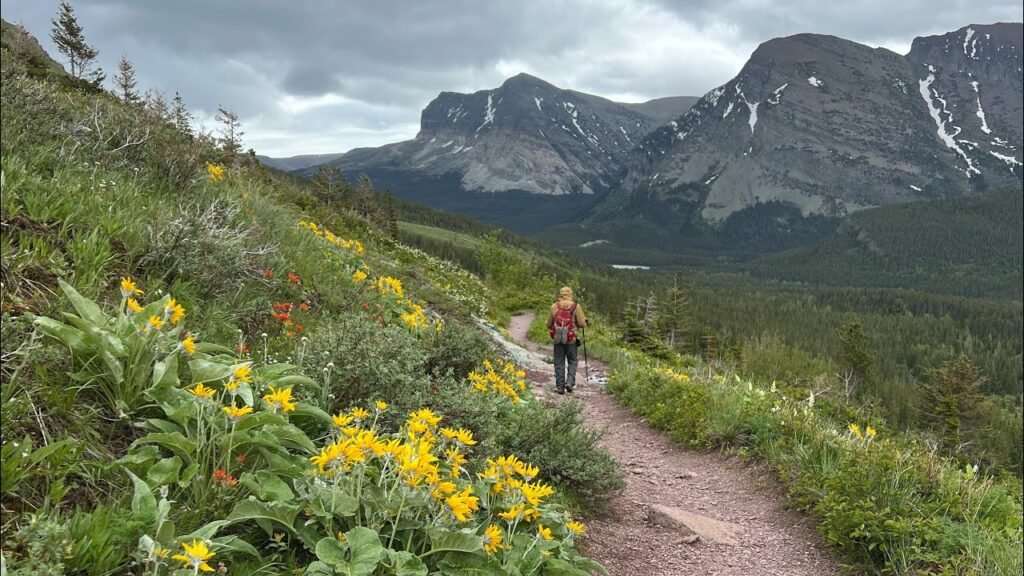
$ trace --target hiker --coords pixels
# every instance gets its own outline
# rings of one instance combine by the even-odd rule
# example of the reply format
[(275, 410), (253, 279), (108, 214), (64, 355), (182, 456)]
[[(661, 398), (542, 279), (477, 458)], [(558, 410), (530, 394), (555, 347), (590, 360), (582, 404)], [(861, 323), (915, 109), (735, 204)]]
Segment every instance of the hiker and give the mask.
[[(581, 341), (576, 334), (576, 329), (581, 329), (588, 324), (581, 306), (573, 300), (573, 290), (568, 287), (562, 287), (559, 291), (559, 296), (557, 302), (553, 303), (546, 323), (553, 342), (554, 349), (553, 353), (555, 374), (556, 393), (561, 394), (570, 393), (574, 391), (578, 359), (578, 347)], [(566, 361), (569, 362), (566, 370)]]

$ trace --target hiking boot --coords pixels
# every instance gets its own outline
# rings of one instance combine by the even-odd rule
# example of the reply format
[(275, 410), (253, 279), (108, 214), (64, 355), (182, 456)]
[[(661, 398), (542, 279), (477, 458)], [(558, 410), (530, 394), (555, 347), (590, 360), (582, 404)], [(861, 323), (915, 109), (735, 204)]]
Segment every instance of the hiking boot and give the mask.
[(565, 389), (561, 388), (556, 388), (555, 392), (560, 395), (564, 395), (565, 393)]
[(574, 387), (568, 387), (567, 386), (566, 391), (568, 394), (573, 394), (574, 390)]

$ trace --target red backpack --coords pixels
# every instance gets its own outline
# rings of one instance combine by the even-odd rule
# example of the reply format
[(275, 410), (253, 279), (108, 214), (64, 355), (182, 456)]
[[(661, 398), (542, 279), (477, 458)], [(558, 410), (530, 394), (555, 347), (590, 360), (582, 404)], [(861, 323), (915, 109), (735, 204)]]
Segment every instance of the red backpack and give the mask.
[(575, 328), (574, 313), (578, 304), (574, 303), (571, 307), (567, 309), (557, 305), (557, 309), (554, 316), (551, 334), (555, 344), (567, 344), (575, 341)]

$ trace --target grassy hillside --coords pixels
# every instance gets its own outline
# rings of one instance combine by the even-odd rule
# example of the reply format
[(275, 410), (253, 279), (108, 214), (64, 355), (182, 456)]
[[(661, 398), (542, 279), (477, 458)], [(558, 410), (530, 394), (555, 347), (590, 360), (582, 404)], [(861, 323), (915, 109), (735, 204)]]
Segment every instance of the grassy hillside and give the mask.
[[(0, 365), (3, 566), (5, 574), (165, 574), (222, 569), (239, 574), (289, 574), (380, 573), (472, 570), (494, 573), (553, 570), (582, 575), (595, 566), (575, 551), (572, 511), (597, 509), (621, 488), (621, 476), (572, 406), (549, 409), (532, 398), (517, 367), (499, 359), (474, 319), (490, 308), (490, 295), (478, 277), (390, 237), (383, 196), (367, 190), (354, 206), (327, 205), (308, 189), (259, 166), (254, 159), (229, 155), (207, 136), (179, 131), (161, 112), (39, 76), (5, 47), (0, 88), (2, 195), (0, 257), (3, 356)], [(500, 518), (526, 490), (536, 505), (527, 513)]]
[(957, 295), (1021, 300), (1024, 251), (1024, 208), (1021, 190), (1003, 189), (967, 197), (882, 207), (855, 213), (832, 235), (817, 245), (765, 258), (749, 264), (750, 269), (759, 274), (794, 280), (849, 286), (900, 287)]

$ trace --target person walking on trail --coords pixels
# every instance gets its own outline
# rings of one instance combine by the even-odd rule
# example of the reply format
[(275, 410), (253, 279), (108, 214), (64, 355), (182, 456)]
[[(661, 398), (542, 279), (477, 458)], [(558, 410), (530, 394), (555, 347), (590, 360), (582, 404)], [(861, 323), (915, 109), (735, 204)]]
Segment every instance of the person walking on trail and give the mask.
[(573, 393), (578, 361), (578, 348), (581, 339), (577, 335), (577, 330), (581, 330), (588, 324), (581, 306), (573, 298), (573, 290), (568, 287), (562, 287), (559, 291), (558, 300), (552, 304), (546, 324), (553, 342), (553, 352), (556, 392), (557, 394)]

